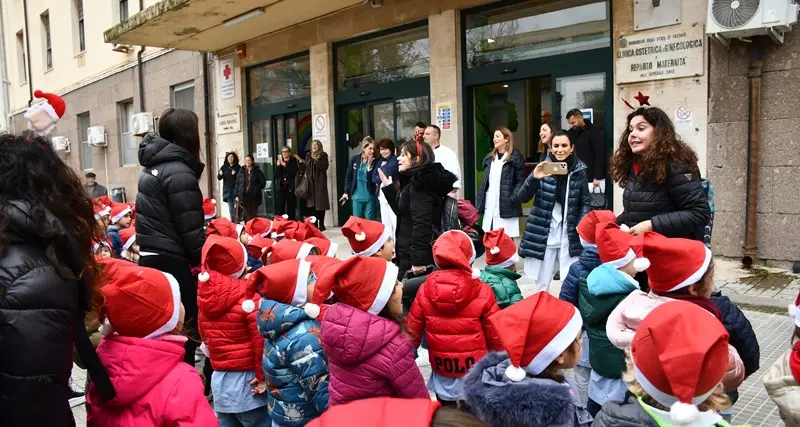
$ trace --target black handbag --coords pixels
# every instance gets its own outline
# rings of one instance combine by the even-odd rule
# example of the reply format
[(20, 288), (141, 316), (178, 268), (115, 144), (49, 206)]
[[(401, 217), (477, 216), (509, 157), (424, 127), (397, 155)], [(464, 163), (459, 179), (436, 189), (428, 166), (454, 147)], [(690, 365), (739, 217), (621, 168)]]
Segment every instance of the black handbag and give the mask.
[(607, 199), (605, 193), (601, 192), (599, 188), (593, 188), (590, 194), (590, 208), (593, 210), (605, 210), (607, 207)]
[(425, 281), (430, 273), (439, 269), (433, 265), (426, 266), (425, 272), (418, 275), (415, 275), (412, 270), (408, 270), (404, 275), (401, 281), (403, 288), (402, 304), (404, 313), (408, 313), (411, 307), (420, 287)]
[(295, 186), (295, 194), (300, 198), (308, 200), (314, 196), (313, 191), (313, 187), (304, 167), (298, 173), (296, 177)]

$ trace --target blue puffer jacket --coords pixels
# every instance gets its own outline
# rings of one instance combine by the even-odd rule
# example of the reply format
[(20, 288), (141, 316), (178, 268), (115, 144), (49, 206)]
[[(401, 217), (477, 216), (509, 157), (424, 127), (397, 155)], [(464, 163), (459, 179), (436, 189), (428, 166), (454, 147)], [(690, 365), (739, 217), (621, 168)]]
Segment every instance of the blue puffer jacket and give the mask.
[(578, 303), (579, 287), (579, 280), (582, 278), (587, 278), (590, 272), (602, 264), (596, 247), (589, 247), (584, 249), (580, 256), (579, 260), (571, 265), (567, 277), (564, 279), (559, 296), (559, 299), (569, 302), (577, 307)]
[[(556, 202), (556, 192), (557, 182), (555, 177), (546, 177), (540, 180), (534, 178), (533, 171), (527, 178), (522, 186), (512, 198), (514, 202), (526, 203), (535, 196), (533, 208), (527, 219), (518, 252), (521, 257), (543, 260), (549, 233), (553, 210)], [(579, 158), (575, 162), (569, 172), (567, 196), (568, 202), (566, 217), (566, 221), (569, 244), (569, 257), (579, 256), (583, 249), (576, 230), (577, 224), (590, 211), (590, 196), (586, 171), (586, 166)], [(546, 161), (553, 161), (549, 155)]]
[(302, 309), (263, 298), (260, 303), (257, 323), (259, 331), (265, 338), (262, 364), (269, 393), (268, 401), (270, 414), (274, 424), (292, 427), (304, 426), (327, 409), (329, 397), (328, 388), (329, 380), (328, 361), (324, 354), (320, 340), (320, 326), (318, 322), (309, 318)]
[(113, 254), (114, 258), (121, 258), (121, 254), (123, 249), (123, 245), (121, 237), (119, 233), (119, 226), (115, 225), (108, 226), (108, 236), (111, 241)]
[(755, 333), (751, 324), (744, 314), (728, 297), (724, 296), (719, 292), (715, 292), (709, 297), (722, 313), (724, 326), (729, 335), (729, 342), (737, 351), (744, 364), (745, 372), (745, 376), (748, 377), (757, 371), (760, 366), (760, 347)]

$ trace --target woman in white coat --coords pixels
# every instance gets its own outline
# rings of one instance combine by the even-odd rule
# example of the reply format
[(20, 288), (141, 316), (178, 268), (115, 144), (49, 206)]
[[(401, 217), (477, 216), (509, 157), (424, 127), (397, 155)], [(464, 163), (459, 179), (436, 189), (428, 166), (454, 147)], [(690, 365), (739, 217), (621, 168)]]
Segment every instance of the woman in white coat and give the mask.
[(517, 191), (525, 180), (524, 173), (525, 160), (520, 151), (514, 148), (514, 138), (510, 130), (504, 127), (498, 127), (494, 133), (493, 140), (493, 149), (484, 159), (483, 163), (484, 171), (483, 181), (476, 197), (477, 211), (483, 214), (482, 229), (488, 231), (503, 228), (508, 236), (514, 238), (519, 237), (519, 219), (522, 215), (522, 208), (521, 203), (512, 201), (512, 197)]

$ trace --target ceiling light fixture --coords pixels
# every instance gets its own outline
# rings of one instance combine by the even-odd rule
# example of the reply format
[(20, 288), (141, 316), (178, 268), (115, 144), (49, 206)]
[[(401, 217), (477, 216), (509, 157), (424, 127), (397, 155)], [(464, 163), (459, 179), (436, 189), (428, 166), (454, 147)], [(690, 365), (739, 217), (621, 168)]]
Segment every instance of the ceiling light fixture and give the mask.
[(503, 86), (504, 88), (508, 88), (509, 85), (508, 84), (504, 84)]
[(223, 22), (223, 27), (227, 28), (231, 27), (250, 19), (259, 16), (263, 15), (265, 12), (265, 8), (261, 7), (249, 11), (242, 14), (233, 18), (227, 20)]

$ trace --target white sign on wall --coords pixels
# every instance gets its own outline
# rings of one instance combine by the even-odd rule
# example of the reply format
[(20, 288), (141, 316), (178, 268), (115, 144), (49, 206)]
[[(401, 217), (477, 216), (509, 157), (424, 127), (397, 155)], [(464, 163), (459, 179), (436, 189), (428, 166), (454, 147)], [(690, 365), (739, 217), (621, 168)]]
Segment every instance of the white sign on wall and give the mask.
[(219, 61), (219, 74), (220, 90), (221, 100), (230, 99), (235, 97), (235, 81), (233, 59), (228, 59)]
[(226, 134), (240, 132), (241, 130), (241, 125), (240, 110), (238, 106), (237, 108), (226, 110), (218, 110), (215, 117), (216, 129), (217, 134)]
[(436, 121), (439, 128), (443, 131), (451, 129), (452, 123), (452, 107), (450, 103), (436, 103)]
[(269, 147), (269, 143), (258, 143), (260, 144), (256, 144), (256, 158), (259, 159), (266, 159), (270, 158)]
[(693, 126), (693, 115), (692, 111), (687, 107), (682, 105), (675, 108), (675, 114), (674, 121), (676, 129), (680, 131), (684, 131), (691, 130)]
[(328, 114), (317, 114), (313, 116), (313, 139), (322, 142), (328, 142)]
[(617, 84), (687, 77), (704, 75), (704, 50), (706, 37), (703, 25), (676, 27), (672, 29), (666, 28), (638, 33), (620, 38), (617, 41), (616, 74)]

